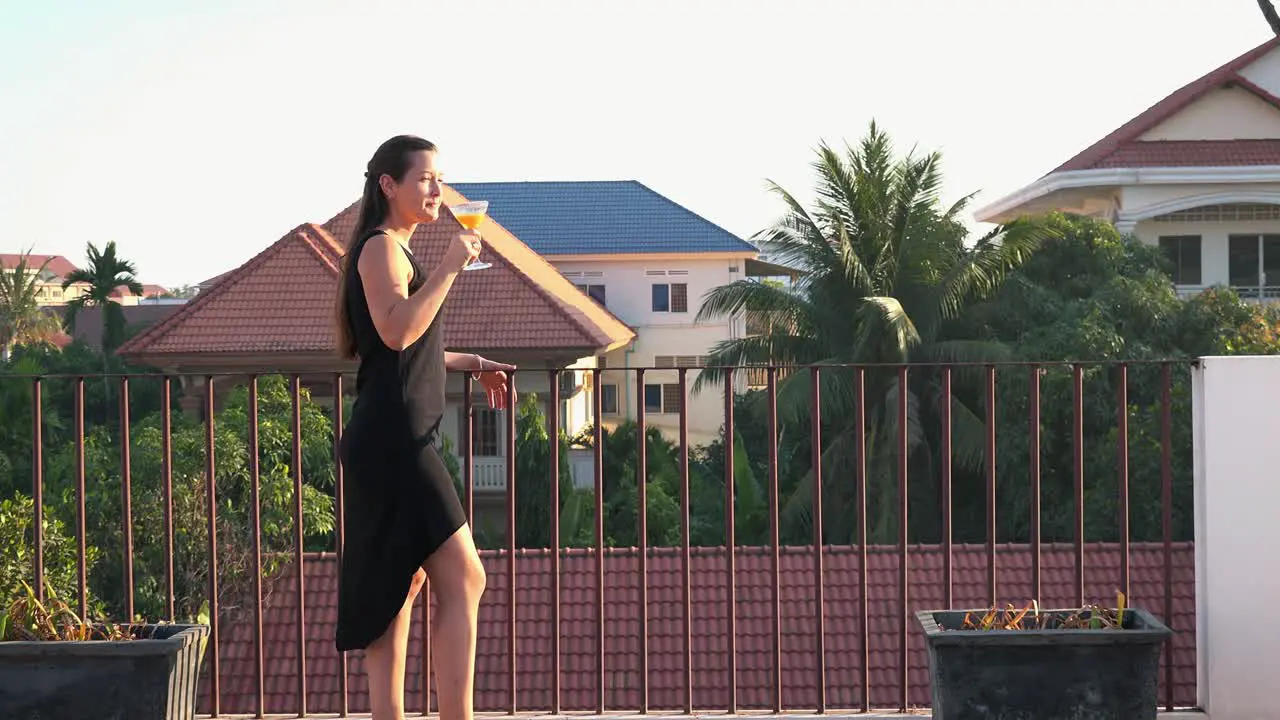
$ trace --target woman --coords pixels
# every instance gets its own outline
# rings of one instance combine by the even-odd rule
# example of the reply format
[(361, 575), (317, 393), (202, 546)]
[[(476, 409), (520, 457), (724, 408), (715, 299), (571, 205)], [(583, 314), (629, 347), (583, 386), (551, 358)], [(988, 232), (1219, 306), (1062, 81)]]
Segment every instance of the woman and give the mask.
[(368, 163), (361, 208), (344, 262), (337, 303), (339, 351), (346, 358), (359, 358), (356, 402), (342, 441), (341, 458), (345, 475), (345, 542), (340, 576), (336, 644), (340, 652), (364, 648), (374, 720), (402, 720), (406, 654), (413, 601), (428, 576), (437, 599), (432, 631), (437, 696), (441, 720), (471, 720), (477, 613), (486, 577), (451, 477), (433, 444), (445, 407), (446, 371), (472, 371), (486, 390), (491, 407), (505, 407), (508, 389), (507, 373), (516, 368), (477, 356), (444, 351), (442, 306), (461, 269), (480, 253), (480, 236), (470, 232), (452, 237), (440, 264), (428, 272), (413, 255), (408, 244), (418, 224), (437, 220), (443, 195), (435, 145), (418, 137), (396, 136), (381, 145)]

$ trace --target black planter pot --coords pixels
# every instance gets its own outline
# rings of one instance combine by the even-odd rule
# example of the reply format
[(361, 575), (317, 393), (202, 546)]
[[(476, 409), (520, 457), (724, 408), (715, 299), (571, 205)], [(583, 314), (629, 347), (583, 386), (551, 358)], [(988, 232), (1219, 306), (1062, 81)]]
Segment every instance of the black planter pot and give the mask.
[(96, 720), (189, 720), (195, 713), (203, 641), (209, 632), (206, 625), (143, 625), (141, 639), (115, 642), (95, 641), (0, 642), (0, 718), (7, 720), (43, 720), (81, 718)]
[[(1171, 635), (1171, 630), (1142, 609), (1125, 609), (1124, 630), (1012, 630), (960, 631), (966, 611), (924, 611), (916, 614), (925, 634), (928, 647), (934, 720), (1152, 720), (1156, 717), (1158, 669), (1162, 645)], [(1059, 619), (1073, 611), (1040, 611)], [(972, 610), (974, 616), (984, 615), (987, 610)]]

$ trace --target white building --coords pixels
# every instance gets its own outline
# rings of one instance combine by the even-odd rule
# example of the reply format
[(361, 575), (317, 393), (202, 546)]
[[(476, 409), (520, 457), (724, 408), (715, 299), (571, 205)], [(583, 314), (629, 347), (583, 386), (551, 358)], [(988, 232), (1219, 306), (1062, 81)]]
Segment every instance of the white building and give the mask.
[(1245, 298), (1280, 299), (1280, 38), (1276, 37), (1179, 89), (1035, 182), (977, 211), (978, 221), (1000, 223), (1022, 215), (1057, 210), (1108, 219), (1123, 233), (1133, 233), (1143, 241), (1164, 248), (1175, 264), (1174, 278), (1180, 292), (1190, 294), (1212, 286), (1231, 286)]
[[(742, 317), (694, 323), (704, 297), (712, 289), (749, 276), (781, 274), (788, 271), (758, 261), (758, 248), (636, 181), (611, 182), (551, 182), (457, 183), (450, 186), (471, 200), (489, 200), (489, 215), (636, 332), (634, 341), (596, 359), (607, 371), (601, 373), (601, 400), (606, 428), (636, 416), (638, 402), (644, 402), (647, 423), (676, 439), (681, 405), (677, 367), (706, 366), (708, 351), (719, 341), (742, 337), (745, 331)], [(716, 439), (725, 414), (723, 389), (707, 388), (696, 394), (691, 391), (698, 371), (688, 371), (688, 432), (692, 445)], [(739, 392), (746, 388), (745, 376), (735, 383)], [(642, 386), (637, 379), (638, 368), (645, 369)]]

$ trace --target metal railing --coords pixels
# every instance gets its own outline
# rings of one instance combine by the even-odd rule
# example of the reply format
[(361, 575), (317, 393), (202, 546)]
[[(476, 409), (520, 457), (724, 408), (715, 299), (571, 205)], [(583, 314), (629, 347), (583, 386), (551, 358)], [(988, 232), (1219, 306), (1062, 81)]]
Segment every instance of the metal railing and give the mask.
[[(598, 421), (584, 428), (562, 428), (559, 371), (519, 371), (512, 382), (523, 387), (533, 378), (545, 374), (545, 426), (548, 437), (546, 544), (532, 548), (517, 532), (519, 482), (531, 483), (535, 479), (517, 477), (517, 399), (510, 397), (501, 420), (505, 423), (505, 492), (502, 505), (501, 547), (483, 549), (491, 580), (480, 635), (491, 620), (505, 636), (505, 668), (493, 668), (505, 687), (485, 686), (486, 697), (502, 697), (501, 702), (478, 702), (477, 710), (501, 710), (511, 714), (534, 711), (556, 713), (574, 709), (648, 712), (660, 708), (651, 702), (651, 690), (677, 700), (674, 708), (687, 713), (708, 709), (703, 698), (714, 697), (716, 710), (734, 713), (745, 709), (827, 711), (840, 707), (865, 711), (886, 706), (904, 711), (920, 703), (920, 645), (911, 626), (915, 595), (938, 597), (934, 605), (957, 606), (957, 555), (971, 558), (976, 545), (982, 547), (983, 574), (981, 597), (970, 597), (969, 605), (985, 607), (1013, 600), (1008, 585), (1024, 589), (1018, 600), (1061, 598), (1078, 606), (1095, 599), (1088, 590), (1102, 582), (1131, 595), (1134, 552), (1141, 552), (1144, 562), (1159, 558), (1161, 596), (1139, 598), (1182, 635), (1191, 629), (1174, 623), (1175, 557), (1188, 556), (1189, 538), (1175, 536), (1175, 483), (1191, 466), (1175, 465), (1174, 421), (1190, 423), (1175, 407), (1185, 408), (1189, 361), (1117, 363), (1031, 363), (990, 365), (830, 366), (763, 369), (764, 447), (744, 447), (749, 464), (763, 465), (767, 531), (752, 536), (753, 547), (741, 547), (735, 534), (741, 524), (735, 514), (744, 504), (737, 443), (741, 397), (724, 393), (721, 469), (722, 541), (715, 547), (697, 547), (693, 540), (691, 466), (695, 462), (688, 439), (690, 430), (686, 401), (672, 443), (676, 449), (679, 542), (662, 547), (651, 546), (649, 495), (652, 482), (644, 394), (646, 368), (604, 371), (630, 373), (637, 390), (635, 408), (628, 411), (637, 429), (633, 465), (622, 466), (646, 482), (635, 482), (635, 547), (625, 550), (606, 547), (607, 484), (620, 478), (606, 478), (606, 430)], [(31, 486), (35, 518), (46, 518), (46, 494), (54, 491), (47, 471), (46, 436), (52, 427), (65, 434), (65, 424), (46, 416), (47, 392), (53, 383), (71, 387), (70, 449), (58, 453), (59, 473), (64, 472), (69, 451), (71, 478), (59, 477), (55, 482), (74, 506), (77, 605), (82, 614), (90, 612), (92, 601), (105, 602), (122, 617), (135, 617), (138, 582), (134, 564), (141, 549), (135, 545), (136, 515), (132, 482), (142, 440), (133, 434), (131, 391), (144, 385), (158, 396), (158, 422), (147, 421), (145, 433), (159, 433), (160, 557), (145, 581), (159, 586), (165, 620), (180, 617), (178, 583), (198, 584), (183, 563), (205, 563), (203, 598), (209, 604), (210, 642), (206, 658), (204, 711), (216, 716), (231, 711), (264, 714), (317, 712), (317, 691), (308, 685), (324, 672), (336, 675), (336, 688), (327, 691), (324, 711), (345, 715), (362, 709), (351, 705), (353, 667), (332, 649), (332, 614), (317, 620), (309, 612), (311, 565), (342, 560), (343, 471), (336, 459), (344, 422), (345, 377), (338, 373), (319, 378), (331, 391), (326, 442), (333, 443), (328, 459), (332, 472), (333, 522), (322, 512), (320, 524), (333, 529), (314, 536), (306, 533), (308, 486), (328, 491), (329, 477), (314, 467), (326, 465), (308, 452), (315, 441), (304, 436), (318, 428), (302, 376), (288, 377), (288, 448), (280, 446), (279, 428), (271, 429), (271, 441), (263, 439), (269, 423), (261, 417), (265, 402), (259, 395), (266, 374), (247, 379), (213, 376), (182, 378), (176, 376), (2, 377), (0, 383), (29, 383), (31, 395)], [(109, 596), (115, 580), (90, 581), (89, 518), (93, 503), (106, 503), (108, 498), (87, 487), (88, 447), (100, 461), (103, 451), (86, 432), (86, 387), (101, 388), (108, 407), (117, 392), (118, 417), (100, 417), (107, 434), (118, 438), (118, 466), (112, 473), (98, 464), (93, 471), (104, 476), (95, 486), (110, 487), (113, 475), (119, 479), (119, 598), (93, 598), (90, 587), (96, 584)], [(588, 707), (564, 701), (566, 678), (579, 685), (584, 669), (565, 666), (565, 604), (561, 584), (567, 562), (579, 570), (590, 564), (593, 598), (583, 618), (594, 622), (593, 683)], [(561, 438), (579, 430), (594, 459), (594, 482), (590, 493), (591, 545), (569, 549), (562, 541), (562, 454), (565, 445)], [(536, 609), (549, 612), (550, 636), (544, 650), (532, 656), (523, 655), (520, 640), (518, 607), (519, 567), (537, 563), (537, 577), (546, 580), (547, 601)], [(1105, 545), (1097, 545), (1086, 531), (1086, 507), (1102, 487), (1091, 468), (1102, 449), (1085, 445), (1091, 431), (1094, 438), (1113, 436), (1115, 495), (1101, 505), (1116, 512), (1114, 529), (1094, 531)], [(273, 670), (293, 675), (292, 700), (269, 691), (267, 617), (275, 598), (292, 611), (291, 671), (280, 670), (281, 659), (270, 662)], [(230, 459), (219, 456), (218, 422), (240, 425), (240, 415), (220, 416), (218, 411), (232, 385), (245, 391), (246, 452), (233, 451)], [(224, 656), (230, 646), (226, 633), (247, 625), (249, 656), (237, 659), (253, 666), (247, 678), (237, 676), (236, 696), (249, 699), (229, 709), (224, 697)], [(431, 710), (429, 604), (421, 601), (415, 635), (421, 672), (416, 676), (419, 712)], [(463, 422), (458, 454), (463, 505), (475, 528), (477, 481), (471, 423)], [(175, 396), (175, 383), (193, 381), (198, 391), (186, 409), (202, 411), (202, 447), (193, 447), (189, 425), (181, 448), (174, 449), (176, 415), (182, 413)], [(789, 480), (785, 499), (780, 490), (782, 426), (807, 434), (808, 466)], [(713, 653), (716, 678), (696, 666), (695, 657), (712, 657), (694, 641), (707, 627), (695, 620), (695, 606), (708, 613), (712, 604), (719, 605), (724, 650)], [(662, 688), (656, 687), (650, 638), (659, 631), (654, 624), (660, 617), (665, 635), (676, 638), (681, 646), (677, 673), (664, 675)], [(1042, 382), (1048, 379), (1072, 400), (1069, 412), (1055, 410), (1053, 423), (1069, 423), (1068, 433), (1055, 435), (1051, 449), (1042, 445), (1042, 431), (1045, 427)], [(851, 653), (849, 671), (835, 676), (827, 670), (833, 661), (827, 643), (833, 632), (832, 615), (854, 617), (855, 646), (842, 645), (837, 653)], [(746, 642), (737, 628), (740, 616), (756, 618), (756, 610), (767, 616), (768, 662), (749, 654), (746, 668), (740, 647), (763, 648), (756, 641)], [(1000, 538), (1002, 490), (1022, 486), (1026, 528), (1006, 530), (1004, 539)], [(610, 622), (609, 586), (628, 588), (635, 616), (635, 634), (629, 635)], [(708, 568), (705, 557), (717, 557), (725, 583), (710, 602), (695, 597), (694, 567)], [(799, 606), (784, 602), (789, 593), (803, 597), (807, 608), (804, 661), (787, 648), (787, 616), (797, 620)], [(1132, 537), (1133, 488), (1139, 487), (1143, 498), (1159, 498), (1158, 519), (1145, 523), (1143, 533), (1159, 537)], [(43, 594), (50, 559), (46, 555), (45, 522), (32, 523), (34, 587)], [(610, 662), (624, 645), (634, 645), (634, 663), (624, 674), (638, 683), (628, 694), (612, 686)], [(175, 528), (175, 501), (180, 499), (189, 519), (192, 506), (203, 506), (203, 560), (192, 553), (192, 538), (200, 534), (196, 527)], [(1168, 710), (1176, 707), (1174, 646), (1189, 653), (1187, 641), (1180, 639), (1166, 648), (1162, 679), (1163, 704)], [(192, 488), (190, 472), (182, 477), (182, 491), (175, 488), (175, 461), (194, 462), (189, 453), (199, 454), (203, 464), (203, 497), (181, 495)], [(1059, 522), (1045, 539), (1043, 474), (1053, 474), (1052, 498), (1059, 516), (1070, 506), (1069, 522)], [(788, 661), (808, 667), (804, 702), (787, 702)], [(1087, 578), (1089, 549), (1119, 557), (1104, 580)], [(650, 603), (655, 573), (667, 573), (679, 583), (674, 604), (664, 591), (662, 604)], [(883, 577), (886, 571), (896, 574), (892, 604), (873, 598), (872, 576)], [(1105, 429), (1086, 427), (1086, 418), (1098, 416), (1103, 394), (1112, 397), (1114, 423)], [(1025, 417), (998, 418), (1000, 382), (1007, 382), (1013, 407), (1025, 406)], [(1069, 555), (1065, 582), (1046, 583), (1046, 551), (1059, 560)], [(783, 530), (783, 507), (807, 502), (810, 510), (791, 517), (808, 518), (787, 531), (794, 542), (787, 542)], [(1001, 569), (1001, 557), (1025, 557), (1028, 561), (1025, 580), (1005, 581), (1011, 571)], [(940, 572), (926, 593), (913, 569), (931, 562), (940, 556)], [(893, 671), (892, 698), (877, 697), (872, 675), (875, 670)], [(981, 537), (957, 539), (957, 521), (953, 512), (959, 502), (967, 508), (966, 533), (981, 526)], [(740, 560), (758, 571), (762, 557), (769, 576), (760, 588), (740, 574)], [(800, 552), (809, 556), (806, 582), (797, 581), (806, 574), (784, 569), (784, 559)], [(690, 398), (692, 381), (702, 368), (677, 369), (681, 397)], [(462, 416), (469, 419), (475, 408), (471, 378), (463, 376)], [(761, 372), (761, 368), (722, 368), (714, 388), (733, 387), (734, 372)], [(892, 661), (877, 668), (875, 639), (884, 637), (892, 647)], [(220, 487), (220, 462), (236, 464), (232, 472), (245, 483)], [(1144, 459), (1140, 487), (1132, 484), (1130, 457), (1136, 447)], [(1026, 477), (1010, 477), (999, 469), (1012, 458), (1025, 463)], [(337, 655), (336, 670), (317, 671), (308, 658)], [(248, 509), (246, 528), (229, 524), (220, 513)], [(957, 458), (958, 444), (971, 448), (980, 431), (981, 457)], [(232, 577), (243, 594), (232, 598), (220, 593), (219, 580)], [(261, 493), (268, 474), (288, 472), (287, 486), (275, 475), (270, 486), (279, 497), (267, 498)], [(739, 693), (744, 674), (758, 678), (747, 703)], [(892, 614), (891, 636), (881, 631), (873, 612)], [(1070, 455), (1070, 469), (1045, 465), (1045, 458)], [(1014, 440), (1002, 452), (998, 428), (1004, 423)], [(592, 417), (601, 418), (601, 394), (591, 394)], [(274, 530), (264, 531), (264, 507), (272, 506)], [(928, 518), (916, 519), (912, 507), (929, 507)], [(838, 560), (841, 577), (834, 581), (829, 563)], [(187, 608), (201, 595), (187, 586)], [(850, 593), (837, 598), (827, 592), (837, 585)], [(1136, 440), (1130, 424), (1137, 418), (1142, 424)], [(961, 474), (967, 483), (959, 495), (955, 484)], [(114, 531), (104, 534), (104, 544), (115, 544)], [(609, 701), (624, 695), (635, 701), (624, 703)], [(981, 503), (975, 503), (977, 483), (981, 483)], [(270, 642), (283, 644), (287, 641), (273, 634)], [(537, 703), (522, 702), (522, 698), (537, 695)], [(875, 558), (885, 558), (886, 566), (877, 568)], [(619, 558), (635, 563), (629, 571)], [(795, 410), (807, 406), (807, 419)], [(1143, 518), (1155, 512), (1144, 506)], [(789, 384), (780, 393), (783, 375)], [(768, 597), (766, 608), (757, 590)], [(290, 518), (282, 516), (285, 501)], [(843, 474), (833, 481), (830, 471)], [(1137, 388), (1131, 378), (1141, 375)], [(826, 526), (835, 520), (841, 529)], [(157, 547), (144, 548), (154, 556)], [(751, 596), (738, 595), (746, 587)], [(926, 492), (914, 492), (920, 483)], [(783, 409), (780, 399), (790, 398)]]

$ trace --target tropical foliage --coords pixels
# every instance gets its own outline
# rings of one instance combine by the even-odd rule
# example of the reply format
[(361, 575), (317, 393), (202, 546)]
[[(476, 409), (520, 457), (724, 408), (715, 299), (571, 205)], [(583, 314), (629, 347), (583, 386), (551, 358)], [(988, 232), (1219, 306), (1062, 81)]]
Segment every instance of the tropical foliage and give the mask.
[[(994, 229), (971, 244), (961, 218), (969, 196), (947, 207), (941, 202), (942, 174), (939, 153), (895, 157), (889, 136), (873, 123), (861, 143), (842, 154), (823, 144), (815, 162), (817, 202), (807, 209), (786, 189), (773, 185), (789, 210), (780, 223), (760, 235), (781, 263), (799, 268), (804, 274), (795, 292), (746, 279), (714, 289), (705, 297), (699, 320), (745, 314), (748, 323), (765, 328), (761, 334), (717, 343), (710, 357), (710, 365), (823, 365), (993, 362), (1011, 358), (1009, 347), (995, 339), (978, 340), (954, 332), (955, 324), (971, 305), (991, 297), (1011, 271), (1023, 264), (1051, 232), (1040, 222), (1022, 221)], [(960, 372), (949, 398), (935, 375), (908, 376), (904, 386), (900, 373), (878, 370), (864, 374), (860, 396), (857, 375), (847, 369), (821, 373), (820, 395), (825, 445), (822, 464), (833, 476), (854, 477), (858, 443), (865, 437), (875, 538), (892, 537), (897, 517), (892, 491), (897, 471), (899, 422), (905, 422), (910, 465), (927, 468), (935, 465), (938, 450), (920, 424), (945, 402), (952, 406), (954, 459), (962, 469), (979, 469), (983, 449), (982, 411), (964, 390), (982, 379), (979, 373)], [(788, 422), (803, 423), (809, 411), (810, 373), (791, 373), (779, 386), (779, 411)], [(852, 483), (841, 483), (823, 500), (832, 508), (831, 530), (836, 537), (851, 537), (855, 501)], [(812, 483), (800, 481), (786, 501), (785, 513), (792, 522), (810, 523)], [(721, 380), (721, 371), (706, 371), (694, 387)], [(866, 432), (859, 434), (858, 413), (863, 412)], [(898, 417), (905, 402), (906, 420)]]
[(136, 278), (136, 266), (118, 255), (116, 243), (110, 240), (101, 251), (91, 242), (87, 245), (87, 266), (68, 274), (63, 281), (64, 290), (74, 284), (83, 283), (87, 285), (87, 291), (68, 302), (65, 322), (74, 330), (78, 313), (86, 307), (101, 307), (103, 324), (102, 341), (103, 347), (109, 351), (120, 346), (125, 338), (126, 325), (122, 306), (113, 298), (117, 291), (123, 289), (135, 295), (142, 295), (144, 291), (142, 284)]
[(45, 261), (39, 268), (32, 268), (29, 263), (29, 254), (23, 254), (15, 266), (0, 273), (0, 358), (9, 359), (17, 345), (49, 344), (62, 333), (63, 328), (58, 316), (45, 310), (41, 305), (39, 295), (49, 260)]

